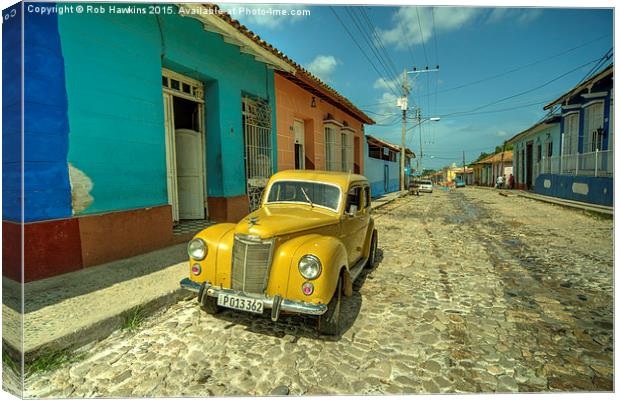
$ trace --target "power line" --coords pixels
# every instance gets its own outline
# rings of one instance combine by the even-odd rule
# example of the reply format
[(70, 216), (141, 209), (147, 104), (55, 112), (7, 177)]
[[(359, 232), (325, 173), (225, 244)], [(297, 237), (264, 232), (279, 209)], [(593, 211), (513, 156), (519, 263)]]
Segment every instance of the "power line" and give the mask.
[[(438, 93), (443, 93), (460, 89), (473, 85), (495, 79), (544, 62), (564, 55), (595, 42), (604, 38), (609, 37), (609, 35), (604, 35), (594, 39), (590, 41), (573, 47), (548, 57), (534, 61), (512, 69), (507, 71), (502, 72), (497, 74), (474, 81), (453, 87), (444, 89), (439, 91)], [(428, 93), (424, 95), (429, 95)]]
[(548, 85), (584, 67), (600, 60), (600, 58), (578, 66), (574, 68), (569, 71), (562, 74), (540, 85), (530, 89), (500, 99), (478, 107), (465, 111), (461, 111), (448, 114), (443, 116), (450, 116), (462, 114), (468, 114), (479, 110), (502, 102), (509, 99), (513, 98), (532, 92)]
[(392, 70), (390, 64), (390, 60), (386, 58), (376, 46), (367, 31), (362, 26), (363, 22), (355, 15), (354, 10), (350, 7), (345, 7), (345, 10), (360, 33), (362, 38), (368, 46), (370, 50), (384, 70), (387, 78), (386, 85), (393, 85), (393, 81), (398, 81), (395, 66)]
[(385, 57), (391, 65), (393, 71), (399, 80), (400, 75), (392, 58), (387, 50), (383, 41), (378, 33), (376, 28), (372, 22), (369, 16), (366, 12), (364, 7), (359, 7), (359, 12), (366, 21), (367, 25), (369, 26), (372, 33), (376, 41), (380, 48), (383, 52)]
[[(362, 48), (355, 38), (338, 15), (332, 6), (330, 6), (330, 9), (339, 22), (345, 30), (351, 39), (356, 45), (381, 79), (383, 77), (375, 65), (370, 58)], [(390, 90), (398, 97), (399, 96), (398, 92), (394, 90), (394, 88), (389, 85), (387, 85)]]

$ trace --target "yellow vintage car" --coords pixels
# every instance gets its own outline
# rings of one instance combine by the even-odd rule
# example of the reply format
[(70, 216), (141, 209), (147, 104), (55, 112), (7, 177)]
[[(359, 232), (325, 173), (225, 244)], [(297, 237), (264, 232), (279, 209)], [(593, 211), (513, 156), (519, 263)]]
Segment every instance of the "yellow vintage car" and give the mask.
[(317, 316), (319, 333), (338, 334), (341, 328), (341, 296), (352, 296), (353, 284), (365, 267), (374, 267), (378, 238), (371, 215), (370, 188), (367, 179), (360, 175), (335, 172), (296, 170), (278, 172), (271, 177), (265, 189), (261, 207), (236, 224), (224, 223), (211, 226), (198, 233), (188, 244), (189, 276), (180, 282), (181, 286), (197, 293), (197, 299), (206, 312), (215, 314), (223, 307), (258, 314), (271, 309), (271, 320), (276, 321), (282, 312)]

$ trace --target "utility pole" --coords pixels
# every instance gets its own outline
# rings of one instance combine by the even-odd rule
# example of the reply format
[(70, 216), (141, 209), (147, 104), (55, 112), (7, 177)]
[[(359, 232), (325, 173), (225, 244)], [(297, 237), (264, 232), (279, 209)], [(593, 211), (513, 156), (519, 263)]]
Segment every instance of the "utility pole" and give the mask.
[[(403, 89), (403, 97), (397, 99), (397, 105), (402, 109), (402, 138), (401, 151), (400, 182), (401, 182), (400, 186), (401, 192), (405, 190), (404, 176), (405, 178), (404, 169), (405, 163), (404, 161), (405, 157), (406, 123), (408, 104), (408, 100), (409, 88), (407, 80), (407, 74), (409, 73), (414, 74), (414, 82), (417, 74), (422, 73), (435, 72), (439, 70), (438, 64), (435, 69), (429, 69), (427, 65), (424, 70), (418, 70), (414, 67), (413, 71), (408, 71), (405, 67), (403, 74), (403, 81), (402, 85)], [(421, 115), (418, 107), (416, 114), (418, 125), (421, 125)], [(419, 169), (420, 177), (422, 170), (422, 159), (421, 161), (422, 154), (420, 154)], [(420, 153), (422, 153), (421, 145), (422, 139), (420, 138)], [(420, 136), (422, 131), (420, 126)]]
[(465, 157), (464, 150), (463, 152), (463, 182), (466, 183), (466, 172)]
[(405, 190), (405, 166), (406, 128), (406, 124), (408, 104), (408, 97), (409, 88), (407, 82), (407, 72), (406, 68), (404, 69), (402, 86), (403, 88), (403, 97), (399, 99), (397, 103), (400, 107), (402, 111), (402, 138), (400, 160), (400, 190), (403, 191)]
[(419, 158), (420, 162), (419, 164), (420, 168), (419, 171), (420, 179), (422, 178), (423, 168), (422, 161), (423, 157), (422, 140), (421, 111), (419, 107), (417, 107), (416, 110), (416, 120), (419, 127), (420, 135), (420, 151)]

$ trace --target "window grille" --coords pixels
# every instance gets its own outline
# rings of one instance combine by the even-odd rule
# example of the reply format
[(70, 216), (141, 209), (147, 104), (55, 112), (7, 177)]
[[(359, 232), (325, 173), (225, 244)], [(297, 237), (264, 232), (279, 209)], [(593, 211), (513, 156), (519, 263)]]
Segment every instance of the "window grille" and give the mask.
[(260, 207), (263, 193), (269, 178), (273, 173), (272, 156), (273, 152), (272, 147), (272, 132), (271, 109), (270, 105), (264, 100), (245, 96), (242, 99), (242, 108), (244, 139), (244, 149), (246, 176), (246, 192), (248, 196), (250, 213)]
[(337, 148), (335, 128), (327, 126), (325, 129), (325, 157), (326, 163), (325, 168), (329, 171), (337, 171), (338, 167), (336, 161), (336, 154)]
[(598, 130), (603, 128), (603, 103), (598, 102), (589, 106), (585, 109), (584, 122), (584, 142), (586, 145), (584, 148), (583, 153), (590, 152), (594, 152), (602, 149), (602, 136)]

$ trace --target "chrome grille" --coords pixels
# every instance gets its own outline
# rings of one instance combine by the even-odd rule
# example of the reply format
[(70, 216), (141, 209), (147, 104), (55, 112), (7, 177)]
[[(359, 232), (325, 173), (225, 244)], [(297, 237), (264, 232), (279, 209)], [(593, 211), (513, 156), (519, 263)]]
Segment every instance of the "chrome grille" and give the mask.
[(232, 258), (232, 289), (242, 291), (246, 293), (254, 293), (261, 294), (265, 292), (267, 285), (271, 263), (273, 246), (273, 240), (264, 240), (243, 235), (235, 235)]

